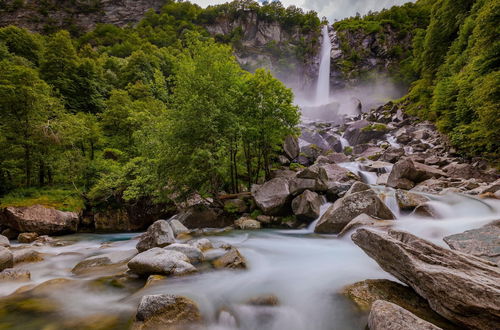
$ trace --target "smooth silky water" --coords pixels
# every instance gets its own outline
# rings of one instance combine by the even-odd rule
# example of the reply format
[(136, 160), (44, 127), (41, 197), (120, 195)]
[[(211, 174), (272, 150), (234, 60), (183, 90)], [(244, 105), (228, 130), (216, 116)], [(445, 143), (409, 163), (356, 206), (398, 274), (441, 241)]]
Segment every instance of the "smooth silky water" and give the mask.
[[(146, 294), (170, 293), (190, 297), (198, 303), (209, 329), (253, 329), (258, 330), (319, 329), (364, 329), (367, 315), (358, 311), (353, 304), (339, 293), (344, 286), (360, 280), (382, 278), (395, 279), (384, 271), (358, 247), (352, 243), (349, 234), (341, 238), (330, 235), (317, 235), (313, 233), (314, 223), (309, 228), (296, 230), (282, 230), (234, 231), (222, 236), (207, 236), (211, 241), (228, 243), (238, 248), (248, 261), (248, 269), (240, 271), (228, 270), (207, 270), (195, 275), (168, 278), (144, 289), (140, 289), (145, 282), (136, 283), (136, 292), (124, 289), (92, 286), (96, 279), (107, 275), (77, 276), (71, 273), (71, 269), (82, 259), (88, 256), (135, 248), (137, 234), (77, 234), (60, 238), (76, 242), (65, 247), (36, 247), (40, 251), (48, 255), (44, 261), (20, 265), (32, 273), (32, 283), (38, 283), (57, 278), (66, 278), (76, 280), (72, 285), (53, 289), (50, 297), (60, 304), (57, 314), (50, 316), (14, 313), (19, 323), (26, 319), (23, 329), (38, 328), (55, 321), (60, 322), (77, 318), (90, 318), (94, 315), (118, 315), (125, 320), (133, 317), (140, 297)], [(444, 219), (428, 219), (402, 213), (395, 222), (394, 228), (408, 231), (442, 246), (446, 246), (442, 240), (444, 236), (479, 227), (500, 217), (500, 200), (482, 200), (458, 194), (450, 194), (443, 196), (430, 196), (435, 207), (444, 215)], [(245, 305), (249, 299), (268, 294), (276, 295), (280, 302), (278, 307)], [(6, 296), (27, 283), (0, 282), (0, 295)], [(386, 202), (393, 191), (384, 187), (374, 186)], [(331, 204), (325, 203), (321, 210), (323, 214)]]

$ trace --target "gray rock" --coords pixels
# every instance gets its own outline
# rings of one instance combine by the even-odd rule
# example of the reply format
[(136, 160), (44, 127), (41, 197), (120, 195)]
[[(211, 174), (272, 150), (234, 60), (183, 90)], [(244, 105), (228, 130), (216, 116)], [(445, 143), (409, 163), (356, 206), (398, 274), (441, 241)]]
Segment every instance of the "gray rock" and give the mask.
[(2, 235), (0, 235), (0, 247), (10, 247), (10, 242), (8, 238)]
[(365, 191), (370, 189), (372, 188), (368, 185), (362, 182), (358, 182), (355, 182), (346, 193), (345, 196), (347, 196), (358, 192)]
[(469, 230), (459, 234), (456, 234), (445, 237), (443, 239), (451, 249), (470, 254), (493, 262), (500, 266), (500, 221), (496, 221), (480, 228)]
[(365, 120), (361, 120), (353, 123), (349, 125), (344, 134), (344, 139), (345, 137), (351, 146), (352, 146), (369, 142), (370, 140), (379, 138), (386, 134), (387, 130), (386, 126), (383, 124), (375, 123), (371, 123)]
[(310, 222), (318, 218), (320, 214), (320, 207), (322, 203), (322, 197), (317, 194), (317, 193), (307, 190), (300, 195), (295, 198), (292, 202), (292, 208), (293, 212), (297, 219), (301, 221)]
[(283, 178), (275, 178), (261, 185), (256, 185), (252, 186), (252, 195), (257, 205), (262, 212), (269, 215), (277, 215), (283, 213), (286, 209), (287, 204), (290, 202), (290, 194), (288, 180)]
[(362, 248), (365, 253), (374, 259), (383, 269), (411, 287), (421, 296), (427, 300), (432, 309), (457, 325), (468, 328), (487, 329), (495, 329), (500, 322), (500, 268), (493, 264), (473, 256), (450, 250), (444, 248), (405, 232), (390, 230), (387, 234), (366, 229), (358, 229), (351, 237), (355, 244)]
[(414, 209), (413, 214), (423, 217), (431, 218), (436, 219), (442, 218), (442, 215), (435, 206), (432, 202), (423, 202), (425, 203), (420, 204)]
[(73, 273), (78, 275), (108, 268), (108, 267), (127, 263), (130, 260), (137, 254), (137, 250), (133, 249), (134, 250), (122, 251), (116, 251), (104, 254), (89, 257), (79, 262), (72, 270)]
[(174, 217), (168, 221), (175, 237), (176, 237), (182, 234), (186, 234), (190, 232), (188, 228), (184, 226), (181, 222)]
[(402, 210), (413, 210), (419, 205), (428, 201), (430, 199), (420, 194), (414, 193), (407, 191), (397, 189), (395, 193), (395, 197), (399, 207)]
[(17, 239), (19, 243), (31, 243), (35, 241), (39, 236), (37, 233), (33, 232), (29, 233), (21, 233), (19, 234)]
[(206, 238), (202, 238), (189, 243), (191, 245), (201, 250), (201, 251), (205, 251), (213, 248), (213, 246), (211, 242), (207, 239)]
[(408, 158), (406, 158), (397, 162), (393, 167), (388, 179), (387, 185), (391, 187), (396, 188), (408, 190), (414, 187), (416, 183), (419, 183), (428, 179), (433, 178), (442, 177), (446, 177), (446, 174), (442, 171), (433, 167), (423, 164), (414, 161)]
[(186, 326), (201, 321), (201, 315), (198, 307), (196, 303), (189, 299), (184, 297), (167, 294), (160, 294), (156, 295), (147, 295), (142, 297), (137, 310), (136, 317), (136, 322), (133, 329), (182, 329)]
[(291, 160), (292, 160), (296, 159), (299, 155), (300, 149), (299, 145), (298, 140), (297, 138), (290, 135), (286, 137), (284, 142), (283, 149), (287, 157)]
[(381, 220), (367, 215), (363, 213), (352, 220), (346, 225), (338, 235), (343, 236), (354, 229), (360, 227), (365, 227), (386, 228), (390, 227), (394, 224), (394, 220)]
[(39, 252), (33, 249), (29, 248), (30, 249), (26, 249), (14, 250), (13, 252), (14, 264), (25, 263), (44, 261), (43, 255)]
[(14, 281), (19, 282), (28, 281), (31, 279), (31, 275), (29, 271), (21, 269), (16, 269), (10, 268), (8, 269), (4, 269), (4, 270), (0, 272), (0, 281)]
[(233, 223), (232, 217), (225, 216), (223, 210), (221, 209), (211, 207), (202, 203), (197, 203), (197, 204), (190, 206), (177, 215), (176, 219), (182, 223), (186, 227), (190, 229), (203, 228), (223, 228), (229, 226)]
[(3, 271), (4, 269), (11, 268), (14, 266), (13, 255), (10, 250), (4, 247), (0, 247), (0, 271)]
[(219, 268), (240, 269), (244, 269), (247, 267), (245, 258), (243, 257), (237, 249), (233, 248), (230, 251), (219, 257), (213, 261), (213, 264), (215, 268)]
[(289, 188), (290, 194), (294, 195), (295, 196), (307, 190), (315, 191), (317, 187), (316, 180), (314, 179), (297, 178), (293, 178), (289, 180)]
[(240, 229), (245, 230), (253, 230), (260, 229), (262, 224), (258, 221), (248, 217), (241, 217), (235, 221), (235, 226)]
[(401, 159), (405, 154), (404, 148), (400, 148), (390, 147), (384, 151), (379, 159), (381, 161), (392, 163), (394, 163)]
[(470, 164), (453, 162), (442, 169), (451, 177), (454, 178), (464, 179), (468, 179), (475, 178), (482, 181), (490, 182), (498, 179), (497, 175), (482, 172), (482, 171)]
[(374, 191), (370, 189), (352, 194), (339, 199), (325, 212), (318, 222), (314, 230), (316, 233), (337, 234), (352, 220), (363, 213), (376, 218), (388, 220), (396, 218), (390, 210), (377, 195)]
[(148, 250), (155, 247), (163, 247), (176, 242), (173, 231), (170, 225), (167, 221), (163, 220), (158, 220), (154, 222), (142, 236), (136, 246), (137, 250), (141, 252)]
[(149, 275), (153, 274), (168, 275), (180, 275), (195, 272), (196, 268), (189, 263), (189, 258), (184, 254), (180, 252), (171, 250), (167, 250), (160, 248), (153, 248), (137, 255), (128, 262), (129, 269), (134, 273), (141, 275)]
[(381, 300), (376, 300), (373, 304), (368, 320), (368, 326), (370, 330), (405, 330), (409, 329), (416, 330), (439, 330), (440, 328), (418, 317), (409, 311), (395, 304)]
[(190, 263), (198, 263), (202, 262), (204, 258), (203, 255), (202, 251), (200, 249), (188, 244), (174, 243), (164, 248), (164, 250), (170, 250), (177, 251), (182, 253), (188, 257)]
[(3, 224), (18, 232), (34, 232), (40, 235), (46, 235), (72, 233), (77, 231), (79, 220), (78, 214), (74, 212), (65, 212), (40, 205), (32, 205), (34, 206), (22, 207), (6, 207), (0, 214), (0, 224)]

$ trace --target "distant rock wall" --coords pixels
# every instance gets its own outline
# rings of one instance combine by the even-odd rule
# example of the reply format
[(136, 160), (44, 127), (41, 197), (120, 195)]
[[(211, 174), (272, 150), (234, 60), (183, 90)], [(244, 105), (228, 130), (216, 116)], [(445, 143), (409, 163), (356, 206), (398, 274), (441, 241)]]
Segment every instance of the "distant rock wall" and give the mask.
[(135, 23), (141, 20), (145, 13), (151, 9), (159, 11), (165, 3), (165, 0), (64, 0), (47, 0), (43, 1), (37, 0), (26, 0), (22, 1), (14, 0), (3, 0), (0, 5), (0, 26), (16, 25), (30, 30), (36, 32), (52, 32), (62, 28), (70, 30), (73, 32), (83, 32), (92, 29), (99, 23), (107, 23), (122, 26)]

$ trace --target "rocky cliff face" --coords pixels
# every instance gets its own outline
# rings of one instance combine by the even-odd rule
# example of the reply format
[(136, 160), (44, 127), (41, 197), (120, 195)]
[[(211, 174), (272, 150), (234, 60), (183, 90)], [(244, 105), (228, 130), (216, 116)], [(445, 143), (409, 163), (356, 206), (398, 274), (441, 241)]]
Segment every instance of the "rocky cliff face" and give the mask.
[(410, 35), (403, 35), (389, 25), (385, 25), (381, 31), (369, 33), (361, 29), (346, 29), (337, 31), (333, 28), (330, 29), (330, 37), (332, 44), (331, 61), (331, 84), (332, 88), (339, 88), (350, 87), (359, 83), (370, 75), (370, 73), (380, 73), (384, 74), (391, 73), (396, 69), (401, 60), (403, 54), (411, 49), (412, 43), (412, 39)]
[(246, 69), (252, 71), (260, 67), (265, 67), (269, 69), (278, 77), (292, 86), (300, 88), (313, 84), (316, 78), (318, 65), (317, 52), (319, 46), (318, 39), (320, 34), (320, 30), (307, 33), (303, 33), (298, 27), (286, 28), (276, 21), (261, 20), (255, 12), (249, 11), (233, 20), (220, 16), (213, 24), (205, 26), (209, 33), (218, 39), (225, 39), (230, 38), (236, 50), (236, 56), (241, 65)]
[(152, 9), (158, 11), (164, 4), (166, 0), (73, 0), (47, 0), (43, 1), (39, 0), (26, 0), (22, 1), (14, 0), (4, 0), (0, 2), (0, 26), (15, 25), (37, 32), (52, 32), (62, 28), (67, 29), (77, 34), (91, 29), (98, 23), (106, 23), (124, 26), (138, 22), (148, 10)]

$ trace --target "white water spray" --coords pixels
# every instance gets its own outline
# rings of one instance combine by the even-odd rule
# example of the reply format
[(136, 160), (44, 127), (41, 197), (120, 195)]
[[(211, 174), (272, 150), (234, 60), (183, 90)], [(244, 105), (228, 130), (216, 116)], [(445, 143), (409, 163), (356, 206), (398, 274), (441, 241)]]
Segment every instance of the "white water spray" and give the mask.
[(316, 101), (315, 99), (317, 105), (323, 105), (329, 103), (330, 90), (330, 70), (331, 52), (332, 46), (328, 31), (328, 25), (324, 25), (322, 31), (322, 41), (321, 50), (320, 65), (317, 83), (316, 94)]

